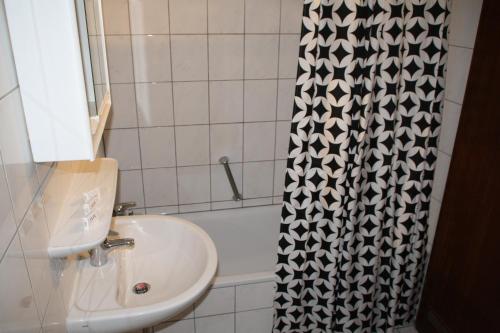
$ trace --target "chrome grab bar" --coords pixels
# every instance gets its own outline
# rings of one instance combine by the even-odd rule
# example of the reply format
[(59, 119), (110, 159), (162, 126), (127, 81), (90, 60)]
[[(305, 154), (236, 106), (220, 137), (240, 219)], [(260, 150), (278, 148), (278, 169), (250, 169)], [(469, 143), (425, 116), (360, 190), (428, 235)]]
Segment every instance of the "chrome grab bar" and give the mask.
[(233, 176), (231, 170), (229, 166), (229, 158), (226, 156), (224, 156), (219, 159), (219, 161), (223, 166), (225, 170), (227, 176), (232, 190), (233, 192), (233, 199), (234, 201), (238, 201), (243, 199), (242, 195), (239, 192)]

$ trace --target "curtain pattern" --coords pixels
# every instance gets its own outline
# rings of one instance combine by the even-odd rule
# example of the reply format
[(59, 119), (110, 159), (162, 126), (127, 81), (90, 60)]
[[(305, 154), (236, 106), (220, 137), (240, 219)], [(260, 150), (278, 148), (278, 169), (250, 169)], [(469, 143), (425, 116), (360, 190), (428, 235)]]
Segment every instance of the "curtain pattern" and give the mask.
[(393, 327), (413, 321), (417, 309), (426, 261), (427, 224), (444, 90), (444, 77), (447, 48), (448, 4), (445, 0), (305, 0), (298, 69), (279, 243), (276, 282), (274, 333), (337, 332), (391, 332)]

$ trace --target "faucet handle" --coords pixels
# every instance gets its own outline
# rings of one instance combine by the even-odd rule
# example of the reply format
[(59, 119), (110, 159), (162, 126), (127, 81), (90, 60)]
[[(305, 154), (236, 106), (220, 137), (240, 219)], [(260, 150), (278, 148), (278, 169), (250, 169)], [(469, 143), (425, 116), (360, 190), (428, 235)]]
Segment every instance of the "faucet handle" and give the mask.
[(114, 206), (113, 212), (113, 216), (122, 216), (133, 215), (133, 211), (130, 211), (130, 207), (131, 208), (136, 206), (136, 202), (125, 202), (123, 203), (119, 203)]

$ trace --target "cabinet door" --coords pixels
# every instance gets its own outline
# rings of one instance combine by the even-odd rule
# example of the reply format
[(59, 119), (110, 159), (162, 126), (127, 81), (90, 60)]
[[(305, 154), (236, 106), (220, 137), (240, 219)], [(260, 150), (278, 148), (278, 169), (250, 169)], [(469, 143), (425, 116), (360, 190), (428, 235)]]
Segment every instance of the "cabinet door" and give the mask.
[[(108, 84), (106, 53), (102, 31), (102, 19), (100, 0), (4, 0), (13, 51), (33, 157), (36, 162), (73, 160), (91, 160), (95, 158), (111, 103)], [(91, 43), (93, 39), (98, 48), (95, 54), (100, 53), (99, 61), (93, 61)], [(94, 63), (101, 65), (98, 75), (94, 75)], [(88, 33), (92, 27), (100, 29), (93, 36)]]
[(500, 88), (500, 45), (498, 41), (500, 34), (500, 2), (493, 0), (484, 0), (483, 7), (469, 78), (445, 193), (424, 290), (424, 294), (417, 320), (417, 328), (420, 333), (443, 333), (500, 332), (498, 318), (500, 314), (500, 134), (500, 110), (498, 99)]

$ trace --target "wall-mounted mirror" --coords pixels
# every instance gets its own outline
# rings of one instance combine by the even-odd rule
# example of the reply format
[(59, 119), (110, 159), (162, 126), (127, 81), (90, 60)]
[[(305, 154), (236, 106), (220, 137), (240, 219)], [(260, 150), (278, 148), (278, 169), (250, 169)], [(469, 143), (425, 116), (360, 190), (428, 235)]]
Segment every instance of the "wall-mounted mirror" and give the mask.
[(95, 116), (100, 114), (106, 94), (109, 93), (109, 84), (104, 41), (105, 41), (102, 21), (101, 4), (101, 0), (75, 0), (82, 55), (82, 61), (84, 69), (88, 104), (89, 106), (89, 116)]

